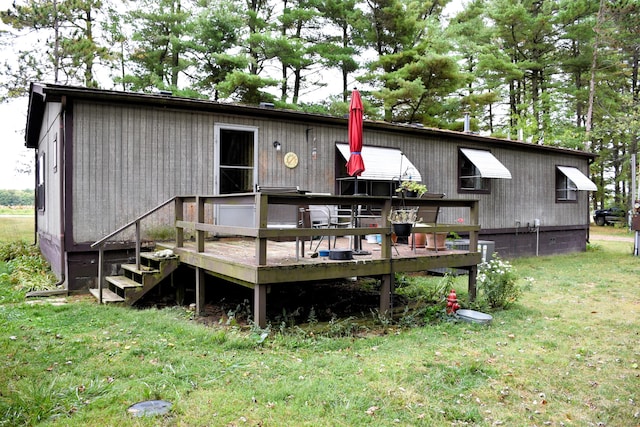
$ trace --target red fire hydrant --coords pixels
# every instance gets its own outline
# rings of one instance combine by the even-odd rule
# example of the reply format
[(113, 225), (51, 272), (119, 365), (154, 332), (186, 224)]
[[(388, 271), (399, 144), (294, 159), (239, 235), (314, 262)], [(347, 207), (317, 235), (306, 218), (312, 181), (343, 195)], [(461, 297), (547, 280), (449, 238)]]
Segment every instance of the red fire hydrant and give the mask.
[(460, 310), (460, 306), (457, 300), (457, 296), (455, 291), (456, 290), (452, 289), (449, 294), (447, 298), (447, 304), (446, 313), (449, 314), (454, 314), (459, 308)]

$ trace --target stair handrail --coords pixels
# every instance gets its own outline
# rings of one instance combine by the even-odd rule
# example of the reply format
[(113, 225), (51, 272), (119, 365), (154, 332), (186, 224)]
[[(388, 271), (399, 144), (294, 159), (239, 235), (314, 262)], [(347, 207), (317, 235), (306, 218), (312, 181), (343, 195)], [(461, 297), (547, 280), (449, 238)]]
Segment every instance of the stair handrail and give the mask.
[(104, 276), (103, 266), (104, 256), (104, 244), (107, 240), (130, 227), (134, 225), (136, 229), (135, 233), (136, 237), (135, 247), (136, 269), (140, 270), (141, 263), (140, 258), (141, 250), (140, 227), (140, 221), (176, 200), (179, 196), (174, 196), (142, 214), (135, 219), (124, 225), (100, 239), (90, 245), (91, 248), (98, 247), (99, 252), (98, 267), (98, 285), (99, 303), (103, 304), (103, 285), (102, 287)]
[(165, 206), (174, 201), (178, 198), (178, 196), (174, 196), (169, 199), (155, 207), (140, 215), (140, 216), (112, 232), (100, 239), (90, 245), (91, 248), (93, 248), (104, 243), (105, 241), (135, 224), (154, 213)]

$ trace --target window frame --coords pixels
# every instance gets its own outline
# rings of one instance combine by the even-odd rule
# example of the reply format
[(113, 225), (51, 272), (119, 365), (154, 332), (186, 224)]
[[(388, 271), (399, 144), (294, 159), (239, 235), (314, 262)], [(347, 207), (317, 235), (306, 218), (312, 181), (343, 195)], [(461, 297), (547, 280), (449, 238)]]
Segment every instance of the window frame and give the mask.
[(46, 191), (46, 178), (45, 180), (46, 172), (46, 156), (45, 152), (40, 152), (37, 157), (36, 174), (36, 207), (37, 211), (41, 212), (45, 212), (46, 203), (45, 205), (46, 197), (45, 199)]
[[(555, 179), (555, 203), (578, 203), (578, 189), (576, 184), (556, 166), (564, 166), (562, 165), (556, 165), (555, 170), (556, 174)], [(569, 194), (570, 191), (574, 196), (573, 198), (565, 197), (559, 197), (560, 192), (565, 192)]]
[[(464, 147), (458, 147), (458, 166), (457, 189), (458, 193), (467, 194), (491, 194), (491, 179), (482, 177), (478, 168), (460, 149)], [(463, 180), (478, 180), (478, 177), (481, 187), (463, 187)], [(473, 175), (463, 175), (463, 168), (465, 168), (465, 163), (468, 163), (475, 172)], [(483, 151), (492, 152), (489, 150), (481, 150)], [(478, 150), (477, 148), (473, 148), (474, 150)]]

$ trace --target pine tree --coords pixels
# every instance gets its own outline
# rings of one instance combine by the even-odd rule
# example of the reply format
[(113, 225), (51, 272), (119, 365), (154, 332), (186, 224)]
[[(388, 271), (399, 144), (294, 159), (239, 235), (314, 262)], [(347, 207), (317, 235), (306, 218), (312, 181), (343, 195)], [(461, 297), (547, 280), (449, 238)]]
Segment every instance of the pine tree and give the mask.
[(17, 37), (22, 37), (25, 32), (34, 31), (38, 37), (35, 45), (19, 49), (17, 63), (6, 62), (4, 73), (4, 87), (8, 94), (13, 95), (22, 94), (30, 81), (50, 79), (56, 82), (68, 84), (79, 84), (94, 88), (98, 85), (94, 68), (98, 62), (110, 60), (110, 50), (97, 40), (95, 24), (106, 2), (98, 0), (49, 0), (43, 1), (29, 0), (23, 5), (14, 3), (10, 9), (0, 14), (3, 21), (18, 31)]

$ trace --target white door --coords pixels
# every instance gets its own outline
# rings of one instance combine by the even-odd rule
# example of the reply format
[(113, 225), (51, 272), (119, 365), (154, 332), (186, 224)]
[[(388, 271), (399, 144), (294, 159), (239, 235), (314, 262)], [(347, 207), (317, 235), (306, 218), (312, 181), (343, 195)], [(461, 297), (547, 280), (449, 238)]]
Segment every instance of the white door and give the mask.
[[(258, 128), (247, 126), (217, 124), (214, 129), (215, 133), (215, 155), (214, 174), (216, 194), (249, 193), (254, 191), (256, 183), (256, 176), (258, 132)], [(216, 224), (234, 226), (253, 227), (255, 223), (255, 207), (251, 205), (234, 205), (232, 206), (220, 206), (216, 213)]]

